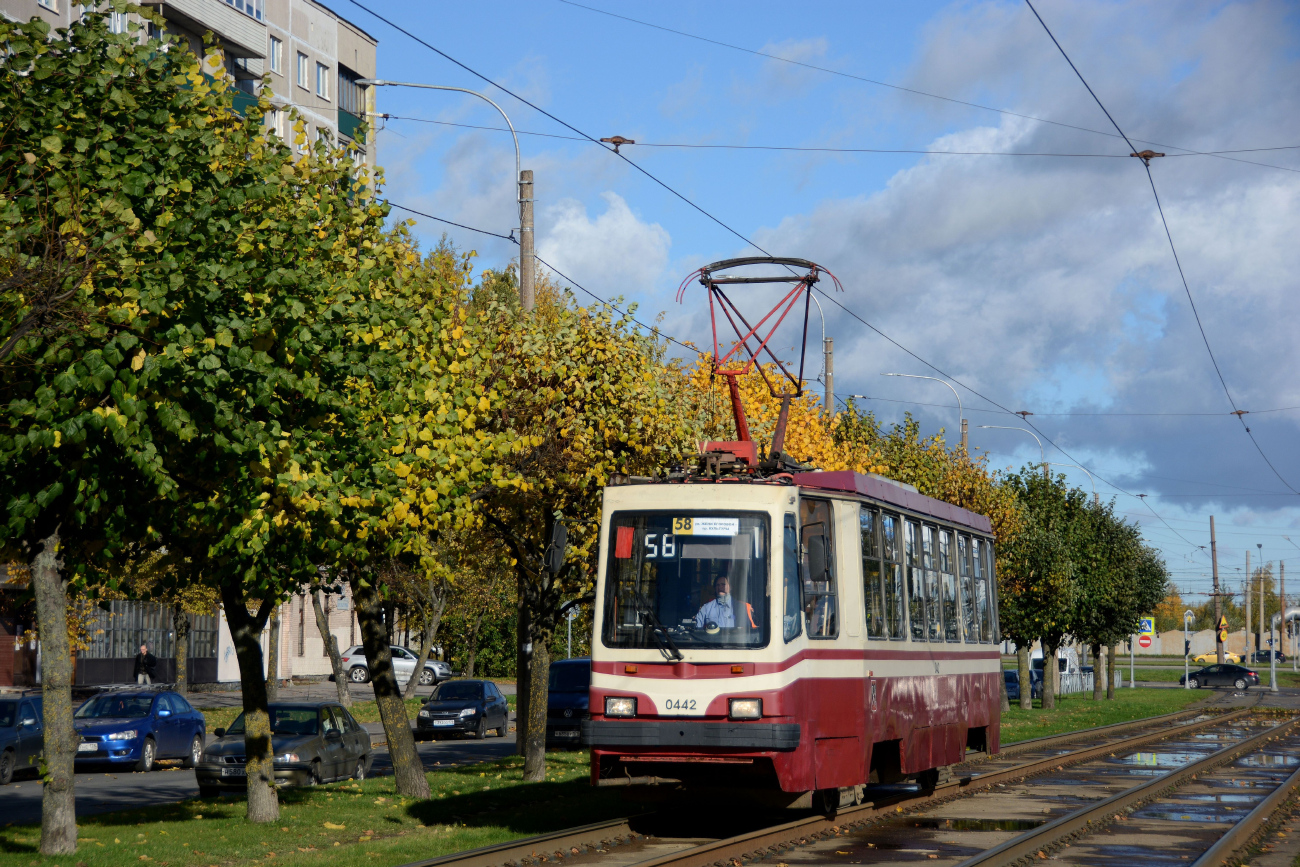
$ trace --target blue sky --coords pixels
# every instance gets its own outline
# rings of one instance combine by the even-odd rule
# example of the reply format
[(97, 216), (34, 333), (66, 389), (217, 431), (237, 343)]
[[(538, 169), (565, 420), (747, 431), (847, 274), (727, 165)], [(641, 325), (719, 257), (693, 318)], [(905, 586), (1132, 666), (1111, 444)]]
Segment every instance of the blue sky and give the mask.
[[(1115, 137), (962, 106), (772, 60), (622, 21), (555, 0), (461, 4), (366, 0), (363, 4), (588, 134), (636, 139), (627, 156), (746, 237), (776, 253), (818, 260), (845, 282), (838, 300), (960, 382), (974, 446), (986, 450), (996, 468), (1038, 459), (1038, 447), (1026, 433), (978, 429), (977, 425), (1023, 425), (975, 394), (1020, 411), (1053, 441), (1047, 460), (1083, 464), (1098, 473), (1097, 489), (1142, 526), (1188, 594), (1208, 591), (1208, 515), (1218, 516), (1221, 573), (1233, 582), (1247, 548), (1300, 565), (1300, 500), (1300, 457), (1294, 448), (1300, 411), (1257, 412), (1300, 405), (1293, 337), (1300, 318), (1291, 289), (1300, 270), (1300, 153), (1285, 150), (1235, 155), (1273, 168), (1205, 156), (1168, 157), (1152, 167), (1205, 329), (1238, 405), (1284, 482), (1267, 466), (1234, 417), (1202, 342), (1140, 165)], [(1300, 84), (1295, 7), (1278, 3), (1042, 2), (1037, 7), (1127, 134), (1168, 152), (1300, 145)], [(1094, 130), (1111, 129), (1023, 3), (658, 3), (582, 0), (586, 5), (829, 69)], [(697, 296), (675, 305), (675, 286), (698, 265), (754, 250), (612, 154), (586, 142), (521, 134), (524, 167), (536, 170), (538, 251), (552, 264), (602, 297), (623, 296), (678, 337), (703, 340), (708, 325)], [(379, 134), (391, 201), (504, 235), (514, 226), (513, 151), (505, 133), (392, 118)], [(828, 304), (827, 330), (836, 340), (836, 392), (892, 399), (868, 404), (887, 422), (913, 411), (927, 432), (956, 426), (951, 392), (937, 383), (879, 376), (885, 372), (939, 375)], [(481, 89), (501, 104), (519, 130), (567, 137), (573, 132), (487, 85), (345, 0), (325, 2), (379, 38), (380, 77)], [(473, 97), (385, 87), (378, 109), (399, 117), (496, 127), (500, 116)], [(650, 147), (670, 143), (1093, 154), (1105, 157), (943, 156)], [(506, 242), (447, 228), (457, 245), (478, 250), (482, 267), (500, 266), (514, 254)], [(424, 220), (417, 231), (431, 245), (446, 227)], [(1084, 473), (1057, 467), (1087, 490)]]

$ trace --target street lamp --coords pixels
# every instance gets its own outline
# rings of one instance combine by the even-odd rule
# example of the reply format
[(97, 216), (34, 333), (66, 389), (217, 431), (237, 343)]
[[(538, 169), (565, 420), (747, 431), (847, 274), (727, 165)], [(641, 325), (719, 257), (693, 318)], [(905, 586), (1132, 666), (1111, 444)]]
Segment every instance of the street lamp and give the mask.
[(1099, 497), (1095, 485), (1095, 481), (1092, 474), (1086, 469), (1076, 464), (1061, 463), (1048, 461), (1049, 465), (1067, 467), (1071, 467), (1082, 470), (1089, 477), (1093, 492), (1094, 498), (1094, 505), (1099, 505)]
[(517, 196), (519, 212), (520, 245), (520, 299), (524, 310), (529, 313), (534, 307), (534, 285), (535, 271), (533, 225), (534, 201), (532, 193), (533, 181), (532, 171), (522, 172), (518, 138), (512, 123), (502, 108), (484, 94), (464, 88), (418, 83), (389, 81), (380, 79), (359, 79), (357, 83), (363, 86), (393, 86), (458, 92), (478, 97), (493, 106), (505, 120), (511, 132), (515, 147)]
[(1040, 447), (1040, 455), (1042, 463), (1043, 473), (1045, 478), (1049, 477), (1048, 463), (1045, 458), (1045, 451), (1039, 437), (1030, 430), (1020, 427), (993, 426), (989, 425), (980, 425), (979, 428), (984, 429), (993, 429), (1016, 430), (1024, 432), (1033, 437)]
[(958, 403), (959, 417), (959, 429), (961, 437), (961, 443), (963, 450), (967, 450), (967, 433), (961, 399), (959, 394), (953, 386), (945, 380), (939, 378), (927, 376), (896, 373), (883, 373), (880, 375), (899, 377), (924, 379), (939, 382), (948, 387), (953, 393)]
[(835, 414), (833, 376), (833, 344), (828, 344), (825, 331), (825, 323), (824, 312), (815, 294), (810, 287), (808, 295), (818, 308), (821, 321), (822, 346), (823, 354), (822, 378), (824, 389), (824, 401), (827, 412), (832, 416)]

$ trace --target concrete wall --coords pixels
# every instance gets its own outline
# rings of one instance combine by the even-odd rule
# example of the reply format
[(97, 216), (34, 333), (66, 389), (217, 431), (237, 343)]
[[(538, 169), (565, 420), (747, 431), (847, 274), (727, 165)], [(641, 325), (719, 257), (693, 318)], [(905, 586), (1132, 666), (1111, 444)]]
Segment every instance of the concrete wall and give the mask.
[[(331, 673), (330, 662), (317, 626), (310, 596), (294, 596), (280, 608), (281, 623), (278, 668), (278, 678), (327, 676)], [(360, 641), (360, 633), (351, 604), (350, 591), (346, 590), (343, 596), (328, 596), (327, 613), (331, 632), (337, 641), (341, 653)], [(219, 620), (217, 679), (221, 682), (239, 682), (240, 676), (235, 651), (227, 622), (223, 611)], [(268, 625), (261, 638), (265, 673), (271, 631)]]

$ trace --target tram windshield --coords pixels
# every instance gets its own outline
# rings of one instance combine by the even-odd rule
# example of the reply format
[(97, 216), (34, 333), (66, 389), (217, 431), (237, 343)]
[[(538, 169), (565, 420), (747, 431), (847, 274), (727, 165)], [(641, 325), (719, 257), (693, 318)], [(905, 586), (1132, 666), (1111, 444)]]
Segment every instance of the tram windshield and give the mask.
[(680, 659), (682, 648), (752, 648), (765, 646), (769, 639), (769, 522), (764, 514), (675, 511), (671, 512), (616, 513), (610, 525), (603, 636), (607, 647), (658, 649), (668, 660)]

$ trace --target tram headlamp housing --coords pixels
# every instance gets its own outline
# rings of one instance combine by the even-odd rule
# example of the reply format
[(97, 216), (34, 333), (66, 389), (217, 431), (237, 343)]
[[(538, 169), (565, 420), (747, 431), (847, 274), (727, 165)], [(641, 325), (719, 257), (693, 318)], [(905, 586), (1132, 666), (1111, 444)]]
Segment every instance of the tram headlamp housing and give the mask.
[(633, 697), (622, 697), (606, 696), (605, 701), (605, 715), (611, 717), (635, 717), (637, 713), (637, 699)]
[(762, 698), (731, 698), (729, 702), (729, 718), (734, 719), (758, 719), (762, 717)]

